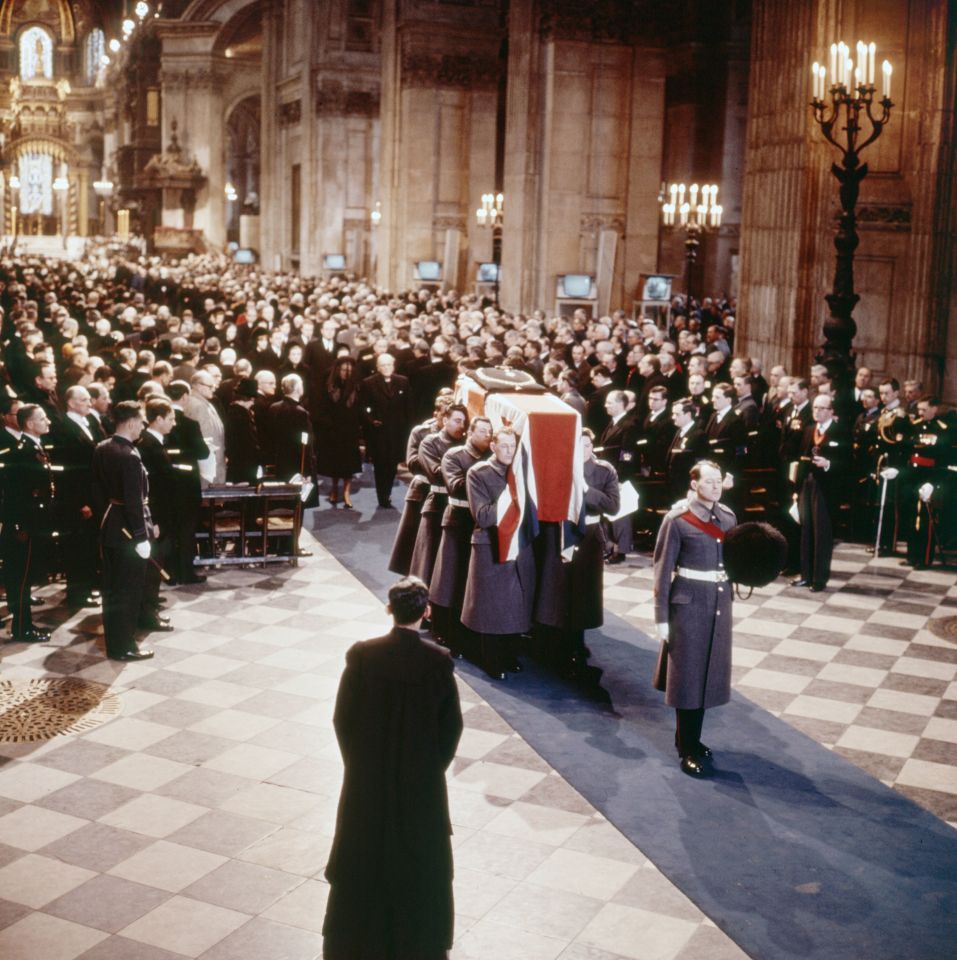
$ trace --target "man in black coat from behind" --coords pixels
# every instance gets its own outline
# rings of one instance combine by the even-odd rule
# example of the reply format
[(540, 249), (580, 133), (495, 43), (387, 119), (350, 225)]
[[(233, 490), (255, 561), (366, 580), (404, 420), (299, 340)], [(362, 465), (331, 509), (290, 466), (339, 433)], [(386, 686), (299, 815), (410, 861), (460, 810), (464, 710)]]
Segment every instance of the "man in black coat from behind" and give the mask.
[(411, 420), (411, 400), (409, 379), (394, 373), (396, 363), (390, 354), (381, 354), (377, 360), (377, 372), (362, 381), (360, 399), (368, 452), (373, 462), (378, 505), (383, 508), (391, 507), (391, 493), (398, 465), (406, 456), (406, 441)]
[(268, 409), (267, 429), (272, 438), (276, 477), (287, 482), (298, 473), (306, 478), (313, 477), (316, 470), (312, 421), (302, 401), (304, 390), (303, 380), (297, 373), (285, 375), (281, 382), (282, 399), (272, 404)]
[(451, 654), (419, 636), (420, 621), (428, 614), (428, 588), (416, 578), (404, 578), (390, 587), (388, 608), (395, 625), (388, 635), (354, 645), (348, 652), (338, 693), (333, 720), (345, 767), (335, 835), (325, 875), (331, 886), (323, 928), (325, 960), (354, 960), (361, 957), (400, 960), (439, 960), (445, 958), (453, 939), (452, 851), (445, 772), (452, 762), (463, 725)]
[(226, 479), (228, 483), (247, 483), (254, 486), (261, 475), (262, 458), (260, 452), (255, 416), (253, 408), (258, 392), (256, 380), (248, 378), (239, 383), (236, 390), (236, 397), (227, 411), (224, 425), (225, 431), (225, 448), (227, 464)]

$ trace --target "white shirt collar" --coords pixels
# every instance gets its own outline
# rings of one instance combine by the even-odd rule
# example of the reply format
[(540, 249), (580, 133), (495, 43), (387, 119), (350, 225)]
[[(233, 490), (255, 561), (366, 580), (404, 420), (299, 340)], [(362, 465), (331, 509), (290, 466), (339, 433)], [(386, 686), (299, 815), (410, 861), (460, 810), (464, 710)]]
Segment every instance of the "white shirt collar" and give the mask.
[(725, 416), (731, 412), (731, 408), (730, 406), (720, 411), (716, 411), (716, 416), (719, 423), (725, 418)]
[(680, 429), (680, 436), (683, 437), (690, 431), (694, 425), (694, 421), (693, 418), (690, 422)]
[(623, 411), (617, 415), (616, 415), (611, 418), (611, 422), (616, 425), (618, 424), (625, 415), (626, 411)]
[(153, 436), (159, 441), (160, 445), (164, 445), (165, 441), (164, 435), (161, 434), (151, 428), (147, 428), (147, 432)]

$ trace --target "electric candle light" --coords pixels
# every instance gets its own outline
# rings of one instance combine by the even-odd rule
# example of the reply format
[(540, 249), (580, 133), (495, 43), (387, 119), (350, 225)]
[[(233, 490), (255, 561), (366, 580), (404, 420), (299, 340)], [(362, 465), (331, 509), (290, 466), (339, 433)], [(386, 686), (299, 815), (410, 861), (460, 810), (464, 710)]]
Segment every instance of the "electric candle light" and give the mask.
[(872, 41), (868, 47), (868, 57), (867, 82), (869, 86), (873, 86), (875, 81), (875, 62), (876, 44)]
[(892, 68), (890, 62), (884, 59), (882, 66), (883, 81), (882, 92), (883, 98), (890, 99), (891, 91), (891, 78)]

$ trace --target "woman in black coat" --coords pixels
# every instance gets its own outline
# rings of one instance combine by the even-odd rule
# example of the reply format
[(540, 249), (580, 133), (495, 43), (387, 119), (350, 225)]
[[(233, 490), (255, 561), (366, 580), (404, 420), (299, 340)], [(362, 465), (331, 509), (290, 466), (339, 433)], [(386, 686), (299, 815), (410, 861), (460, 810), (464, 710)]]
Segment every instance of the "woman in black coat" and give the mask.
[(338, 490), (340, 479), (343, 485), (342, 500), (347, 509), (353, 508), (350, 497), (352, 476), (362, 470), (359, 444), (361, 425), (361, 410), (359, 402), (359, 386), (355, 374), (355, 363), (350, 356), (341, 356), (335, 361), (321, 390), (317, 406), (317, 474), (331, 478), (332, 484), (329, 503), (338, 503)]

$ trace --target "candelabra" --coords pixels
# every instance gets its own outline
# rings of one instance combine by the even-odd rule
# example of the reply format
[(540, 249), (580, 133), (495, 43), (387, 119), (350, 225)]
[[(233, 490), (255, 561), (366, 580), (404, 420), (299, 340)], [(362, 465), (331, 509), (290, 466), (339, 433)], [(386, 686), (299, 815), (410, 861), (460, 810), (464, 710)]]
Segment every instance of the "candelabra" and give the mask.
[[(850, 48), (842, 42), (831, 44), (829, 69), (816, 62), (812, 65), (812, 112), (826, 140), (842, 153), (841, 163), (832, 163), (831, 171), (839, 183), (839, 195), (842, 211), (834, 241), (837, 254), (832, 292), (825, 296), (831, 314), (823, 325), (824, 343), (817, 361), (826, 365), (837, 382), (848, 385), (853, 367), (852, 343), (858, 329), (852, 315), (860, 296), (854, 291), (853, 262), (859, 240), (856, 228), (856, 208), (860, 184), (868, 172), (867, 163), (860, 164), (860, 153), (879, 137), (890, 116), (892, 102), (890, 98), (892, 67), (886, 59), (882, 65), (882, 85), (879, 116), (875, 114), (875, 44), (856, 43), (857, 67), (850, 55)], [(870, 126), (868, 133), (862, 127), (864, 117)]]
[(490, 227), (492, 232), (492, 257), (495, 267), (494, 290), (494, 299), (495, 307), (499, 307), (499, 294), (501, 263), (501, 248), (504, 214), (504, 194), (484, 193), (482, 197), (482, 206), (476, 210), (476, 223), (481, 228)]
[(685, 234), (686, 282), (686, 295), (689, 313), (692, 294), (691, 287), (693, 266), (696, 261), (702, 235), (717, 230), (721, 225), (722, 207), (717, 203), (718, 185), (706, 184), (700, 188), (696, 182), (688, 187), (683, 183), (672, 184), (662, 190), (662, 197), (670, 194), (670, 200), (662, 204), (662, 221), (666, 228), (683, 230)]

